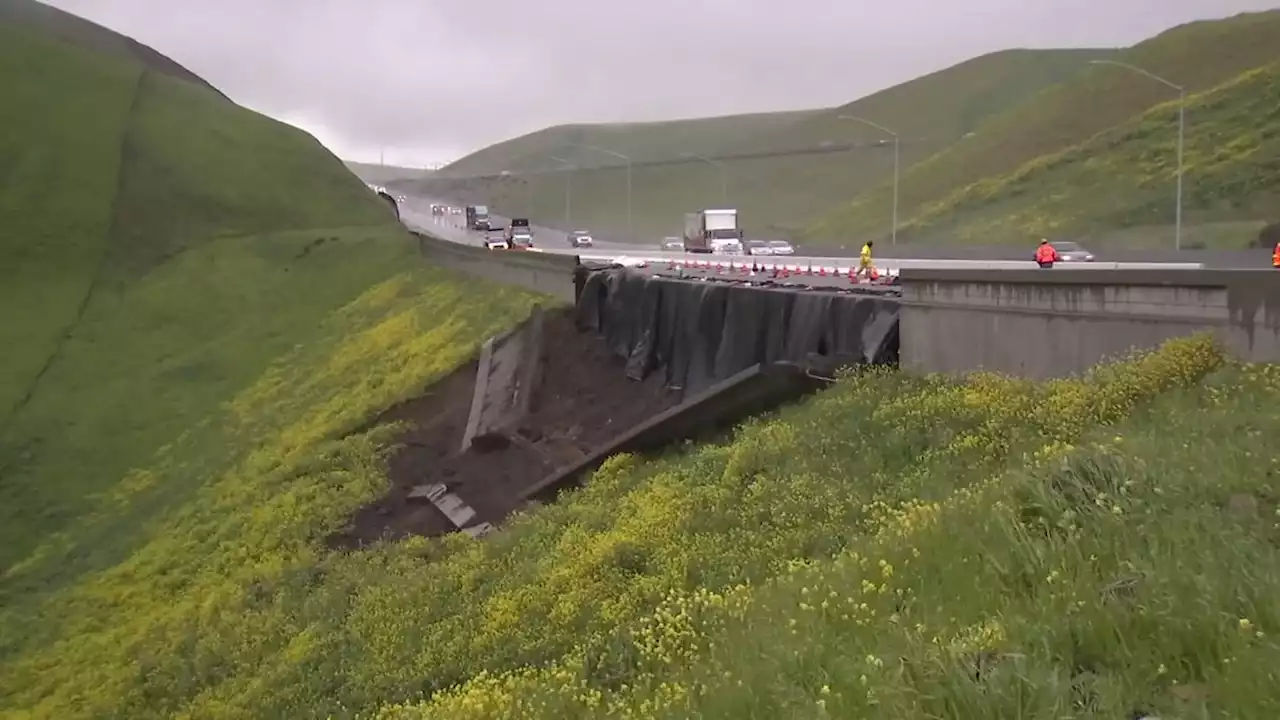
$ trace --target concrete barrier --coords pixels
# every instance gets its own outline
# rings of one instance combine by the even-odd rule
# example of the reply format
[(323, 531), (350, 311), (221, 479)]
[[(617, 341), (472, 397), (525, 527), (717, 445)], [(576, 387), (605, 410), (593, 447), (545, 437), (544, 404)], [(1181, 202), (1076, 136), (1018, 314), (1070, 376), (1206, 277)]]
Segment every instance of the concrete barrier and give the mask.
[(418, 231), (414, 233), (418, 240), (420, 253), (432, 262), (451, 269), (495, 282), (516, 286), (542, 293), (567, 303), (572, 303), (574, 299), (573, 272), (579, 262), (578, 256), (524, 251), (492, 251), (451, 242)]
[(904, 270), (899, 279), (902, 290), (900, 330), (901, 365), (910, 371), (954, 373), (985, 369), (1039, 379), (1077, 374), (1105, 359), (1118, 357), (1131, 350), (1151, 348), (1170, 338), (1202, 331), (1212, 332), (1230, 352), (1245, 361), (1280, 362), (1280, 273), (1268, 270), (1100, 270), (1046, 271), (922, 270)]
[(512, 441), (512, 435), (530, 412), (533, 393), (540, 379), (544, 320), (541, 308), (535, 306), (529, 319), (507, 334), (491, 339), (484, 344), (480, 355), (469, 417), (460, 449), (464, 452), (473, 449), (483, 452), (508, 447)]

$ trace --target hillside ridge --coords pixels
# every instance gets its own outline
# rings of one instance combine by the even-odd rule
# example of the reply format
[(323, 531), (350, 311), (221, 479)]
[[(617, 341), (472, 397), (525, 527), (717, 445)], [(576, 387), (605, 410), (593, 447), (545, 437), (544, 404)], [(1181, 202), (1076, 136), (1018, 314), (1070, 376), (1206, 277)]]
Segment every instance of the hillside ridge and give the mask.
[(203, 87), (231, 102), (229, 98), (209, 82), (162, 53), (149, 46), (81, 17), (35, 0), (0, 0), (0, 24), (6, 23), (38, 30), (47, 35), (75, 45), (133, 59), (154, 70)]

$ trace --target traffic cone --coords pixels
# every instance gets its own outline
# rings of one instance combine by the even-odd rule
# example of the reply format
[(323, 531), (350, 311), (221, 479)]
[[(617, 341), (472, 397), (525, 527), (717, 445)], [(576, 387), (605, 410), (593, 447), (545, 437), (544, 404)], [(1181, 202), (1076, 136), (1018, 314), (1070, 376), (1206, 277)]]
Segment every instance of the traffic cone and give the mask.
[(826, 275), (825, 266), (819, 266), (818, 272), (818, 276), (821, 277), (826, 277)]

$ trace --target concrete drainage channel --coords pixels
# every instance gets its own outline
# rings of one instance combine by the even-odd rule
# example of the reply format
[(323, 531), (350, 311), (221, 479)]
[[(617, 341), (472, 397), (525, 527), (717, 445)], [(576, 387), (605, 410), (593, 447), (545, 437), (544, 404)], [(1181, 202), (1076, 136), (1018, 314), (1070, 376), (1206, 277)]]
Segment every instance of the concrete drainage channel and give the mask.
[(532, 502), (552, 502), (562, 490), (578, 485), (609, 456), (622, 452), (652, 453), (677, 442), (723, 431), (750, 415), (767, 411), (825, 387), (838, 365), (897, 363), (898, 309), (896, 298), (836, 293), (802, 292), (651, 277), (619, 267), (579, 267), (573, 309), (534, 310), (527, 322), (484, 345), (477, 359), (430, 388), (425, 394), (387, 411), (376, 423), (403, 421), (406, 427), (387, 465), (392, 486), (385, 496), (358, 511), (343, 531), (329, 538), (332, 546), (350, 548), (384, 539), (416, 535), (437, 536), (460, 531), (477, 538), (490, 532), (507, 516)]

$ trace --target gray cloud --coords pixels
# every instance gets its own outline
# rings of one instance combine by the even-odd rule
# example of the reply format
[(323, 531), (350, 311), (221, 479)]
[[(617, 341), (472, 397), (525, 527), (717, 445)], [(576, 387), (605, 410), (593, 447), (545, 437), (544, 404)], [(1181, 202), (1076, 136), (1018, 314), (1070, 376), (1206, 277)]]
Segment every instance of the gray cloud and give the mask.
[(203, 0), (51, 0), (52, 4), (127, 34), (176, 59), (246, 106), (304, 127), (344, 158), (376, 161), (383, 149), (388, 163), (417, 165), (454, 159), (476, 148), (557, 123), (649, 120), (839, 104), (986, 52), (1013, 47), (1080, 47), (1129, 45), (1177, 23), (1270, 7), (1275, 0), (973, 0), (950, 4), (931, 0), (898, 0), (883, 7), (835, 0), (612, 0), (428, 0)]

